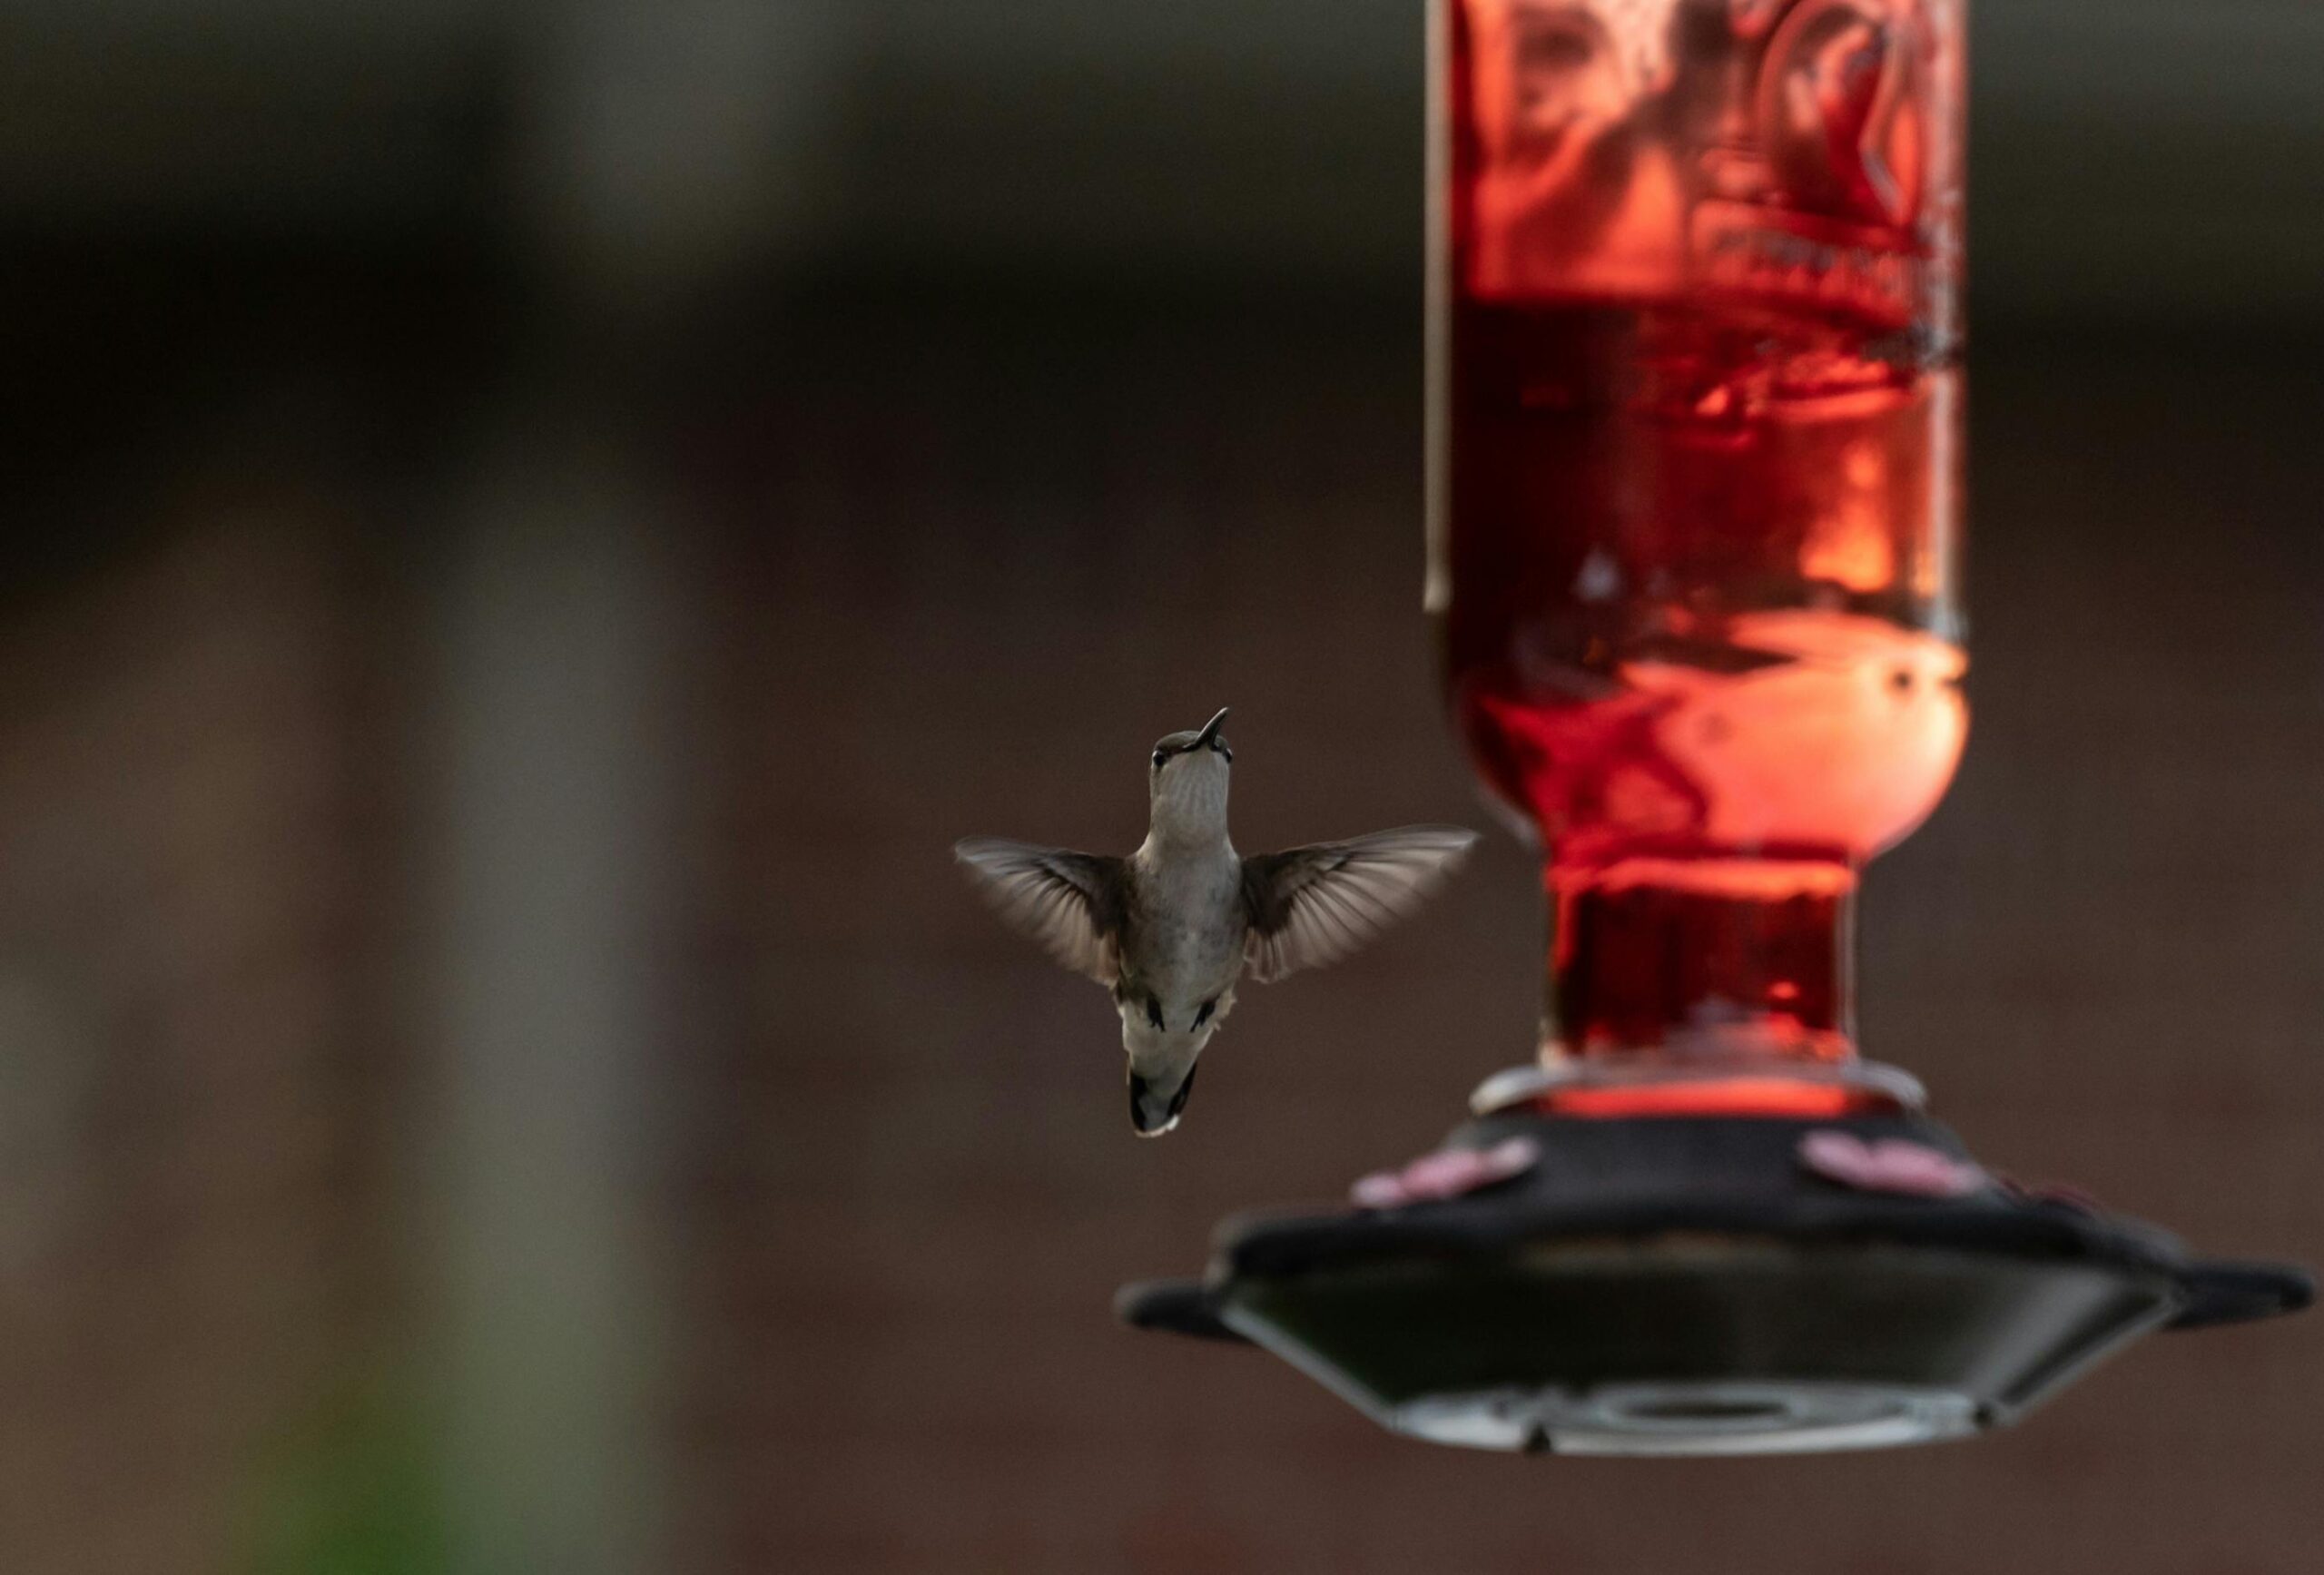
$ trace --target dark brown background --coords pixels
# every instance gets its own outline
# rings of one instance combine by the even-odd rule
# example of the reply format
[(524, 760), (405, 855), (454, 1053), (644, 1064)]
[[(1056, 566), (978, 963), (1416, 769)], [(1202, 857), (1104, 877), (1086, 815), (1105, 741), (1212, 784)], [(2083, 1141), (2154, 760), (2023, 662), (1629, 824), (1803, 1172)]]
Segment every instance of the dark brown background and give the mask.
[[(1810, 1575), (2300, 1575), (2318, 1565), (2324, 1349), (2305, 1322), (2150, 1342), (2004, 1437), (1893, 1455), (1745, 1463), (1541, 1462), (1401, 1442), (1269, 1359), (1125, 1334), (1107, 1308), (1120, 1280), (1195, 1269), (1221, 1214), (1337, 1195), (1355, 1174), (1431, 1145), (1478, 1079), (1529, 1053), (1543, 936), (1529, 860), (1500, 833), (1427, 916), (1344, 969), (1246, 993), (1176, 1136), (1131, 1138), (1108, 1004), (996, 925), (950, 869), (949, 842), (972, 831), (1128, 847), (1151, 739), (1235, 705), (1237, 840), (1253, 848), (1423, 818), (1487, 822), (1438, 714), (1420, 594), (1417, 18), (1298, 0), (1177, 7), (690, 2), (293, 21), (266, 7), (27, 10), (21, 109), (0, 137), (6, 573), (0, 600), (0, 1568), (81, 1572), (759, 1571), (1779, 1571)], [(2075, 1181), (2216, 1251), (2324, 1259), (2324, 560), (2318, 34), (2305, 7), (2025, 5), (1981, 21), (1973, 311), (1972, 747), (1946, 805), (1868, 879), (1861, 987), (1866, 1048), (1925, 1077), (1941, 1115), (2006, 1170)]]

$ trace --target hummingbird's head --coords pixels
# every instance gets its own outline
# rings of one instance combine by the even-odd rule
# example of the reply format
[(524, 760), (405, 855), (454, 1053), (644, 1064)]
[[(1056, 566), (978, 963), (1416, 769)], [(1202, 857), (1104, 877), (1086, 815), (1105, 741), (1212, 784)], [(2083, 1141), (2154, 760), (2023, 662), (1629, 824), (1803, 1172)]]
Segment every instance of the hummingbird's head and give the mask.
[(1232, 751), (1220, 730), (1229, 712), (1224, 707), (1198, 731), (1173, 733), (1157, 741), (1151, 756), (1149, 784), (1152, 820), (1155, 830), (1168, 837), (1224, 834)]

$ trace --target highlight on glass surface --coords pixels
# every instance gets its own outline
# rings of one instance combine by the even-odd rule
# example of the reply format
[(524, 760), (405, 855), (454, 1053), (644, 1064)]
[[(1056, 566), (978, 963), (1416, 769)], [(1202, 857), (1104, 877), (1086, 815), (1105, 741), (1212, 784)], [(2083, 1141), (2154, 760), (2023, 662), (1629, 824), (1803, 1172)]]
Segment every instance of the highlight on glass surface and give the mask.
[(1481, 775), (1541, 839), (1554, 921), (1541, 1099), (1564, 1110), (1840, 1109), (1894, 1101), (1896, 1089), (1855, 1058), (1849, 920), (1860, 866), (1925, 818), (1950, 783), (1966, 733), (1958, 596), (1962, 16), (1953, 0), (1438, 0), (1433, 21), (1431, 576), (1451, 709)]

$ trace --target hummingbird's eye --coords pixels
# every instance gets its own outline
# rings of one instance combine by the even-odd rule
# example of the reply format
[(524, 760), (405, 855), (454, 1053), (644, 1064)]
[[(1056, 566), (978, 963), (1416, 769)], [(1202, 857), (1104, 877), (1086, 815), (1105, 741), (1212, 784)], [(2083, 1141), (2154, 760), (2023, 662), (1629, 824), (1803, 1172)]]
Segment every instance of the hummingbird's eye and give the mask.
[(1168, 756), (1168, 751), (1157, 748), (1154, 753), (1152, 758), (1152, 763), (1155, 769), (1158, 770), (1163, 767)]
[(1231, 749), (1222, 743), (1219, 746), (1219, 751), (1226, 762), (1231, 765), (1234, 758)]

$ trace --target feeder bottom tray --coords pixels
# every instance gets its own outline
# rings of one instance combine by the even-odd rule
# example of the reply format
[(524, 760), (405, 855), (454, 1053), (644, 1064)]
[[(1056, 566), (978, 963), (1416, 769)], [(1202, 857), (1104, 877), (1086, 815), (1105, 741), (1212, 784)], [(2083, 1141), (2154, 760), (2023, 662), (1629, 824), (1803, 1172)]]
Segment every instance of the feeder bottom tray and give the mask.
[(1994, 1182), (1953, 1197), (1908, 1196), (1837, 1185), (1801, 1166), (1800, 1143), (1810, 1132), (1845, 1131), (1868, 1144), (1897, 1138), (1966, 1161), (1954, 1135), (1916, 1114), (1812, 1121), (1749, 1117), (1587, 1119), (1518, 1113), (1492, 1115), (1455, 1133), (1451, 1147), (1486, 1149), (1522, 1137), (1539, 1154), (1523, 1174), (1462, 1196), (1390, 1208), (1248, 1217), (1226, 1223), (1206, 1279), (1128, 1286), (1118, 1308), (1133, 1325), (1256, 1344), (1284, 1358), (1393, 1430), (1433, 1442), (1488, 1448), (1611, 1454), (1740, 1454), (1852, 1449), (1936, 1441), (2009, 1423), (2101, 1359), (2151, 1331), (2257, 1318), (2307, 1304), (2313, 1284), (2296, 1268), (2197, 1262), (2161, 1231), (2072, 1202), (2028, 1196)]

